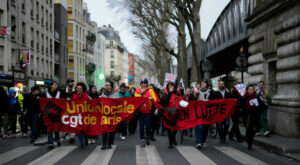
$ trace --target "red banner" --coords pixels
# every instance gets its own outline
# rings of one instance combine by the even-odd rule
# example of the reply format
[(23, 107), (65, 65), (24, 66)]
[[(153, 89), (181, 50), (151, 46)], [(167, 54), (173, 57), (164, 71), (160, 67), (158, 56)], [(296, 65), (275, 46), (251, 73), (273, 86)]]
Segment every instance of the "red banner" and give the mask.
[(203, 124), (209, 124), (221, 122), (227, 117), (231, 117), (235, 110), (237, 105), (237, 101), (234, 99), (222, 99), (218, 100), (214, 100), (206, 102), (202, 101), (190, 101), (187, 108), (183, 108), (177, 107), (176, 111), (174, 112), (170, 112), (157, 103), (154, 103), (155, 107), (159, 109), (160, 109), (165, 127), (169, 129), (178, 130), (182, 130), (197, 126)]
[(94, 136), (105, 133), (115, 131), (120, 122), (124, 120), (129, 121), (133, 116), (135, 111), (149, 99), (145, 98), (133, 98), (130, 97), (126, 98), (121, 98), (117, 99), (107, 98), (101, 98), (93, 100), (85, 99), (87, 100), (72, 100), (68, 101), (64, 99), (49, 99), (41, 98), (40, 101), (41, 109), (45, 115), (44, 120), (45, 125), (49, 126), (53, 123), (53, 119), (56, 115), (60, 118), (58, 126), (60, 131), (65, 132), (79, 133), (83, 133), (89, 136)]
[[(129, 97), (125, 98), (114, 99), (110, 98), (102, 98), (91, 100), (88, 99), (84, 100), (78, 100), (76, 99), (68, 101), (64, 99), (49, 99), (41, 98), (40, 100), (41, 108), (44, 114), (44, 123), (48, 128), (54, 122), (58, 123), (58, 130), (64, 132), (70, 132), (79, 134), (83, 133), (89, 136), (94, 136), (109, 132), (114, 132), (122, 121), (130, 121), (134, 114), (134, 112), (148, 100), (147, 98), (139, 97)], [(227, 117), (229, 117), (233, 114), (237, 104), (236, 99), (222, 99), (205, 102), (203, 101), (191, 101), (187, 108), (174, 107), (177, 110), (170, 112), (157, 103), (153, 102), (156, 108), (160, 109), (165, 126), (170, 129), (179, 130), (187, 129), (202, 124), (209, 124), (221, 122)], [(169, 110), (174, 108), (170, 106)]]

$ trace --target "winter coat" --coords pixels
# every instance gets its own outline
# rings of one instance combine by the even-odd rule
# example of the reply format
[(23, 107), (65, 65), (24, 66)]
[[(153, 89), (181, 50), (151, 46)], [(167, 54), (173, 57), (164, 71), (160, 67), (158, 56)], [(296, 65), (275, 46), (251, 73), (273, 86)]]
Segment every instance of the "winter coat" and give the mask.
[[(156, 102), (160, 102), (160, 101), (157, 95), (152, 88), (148, 87), (145, 92), (142, 92), (142, 91), (141, 87), (137, 89), (135, 93), (135, 97), (142, 97), (149, 98), (149, 97), (153, 98), (153, 101)], [(152, 103), (149, 99), (146, 103), (139, 108), (139, 111), (143, 113), (150, 113), (152, 108)]]
[(0, 86), (0, 108), (1, 106), (0, 113), (0, 117), (6, 112), (9, 105), (9, 99), (7, 94), (3, 87)]
[(123, 93), (119, 91), (117, 93), (119, 97), (120, 98), (127, 97), (131, 97), (131, 94), (130, 93), (126, 91)]
[(82, 98), (89, 99), (89, 95), (85, 92), (81, 92), (83, 93), (81, 95), (77, 93), (73, 94), (72, 100), (73, 99), (78, 99)]
[(215, 91), (211, 92), (210, 97), (209, 95), (209, 100), (215, 100), (225, 98), (233, 98), (232, 94), (227, 90), (225, 88), (224, 98), (220, 90)]
[(95, 99), (96, 99), (100, 96), (99, 95), (96, 91), (96, 93), (92, 93), (90, 90), (89, 94), (90, 98)]
[(105, 90), (102, 94), (101, 97), (110, 98), (119, 98), (119, 95), (116, 93), (112, 91), (110, 91), (110, 92)]
[(41, 113), (40, 107), (40, 103), (38, 99), (37, 100), (38, 95), (34, 95), (31, 93), (30, 95), (29, 93), (27, 100), (25, 104), (26, 109), (27, 107), (28, 115), (32, 115), (36, 114)]
[(12, 90), (10, 90), (8, 95), (9, 99), (9, 104), (8, 108), (6, 112), (7, 115), (17, 115), (20, 111), (20, 105), (16, 97), (15, 95), (15, 97), (11, 97), (12, 92), (13, 93), (16, 94), (16, 91)]

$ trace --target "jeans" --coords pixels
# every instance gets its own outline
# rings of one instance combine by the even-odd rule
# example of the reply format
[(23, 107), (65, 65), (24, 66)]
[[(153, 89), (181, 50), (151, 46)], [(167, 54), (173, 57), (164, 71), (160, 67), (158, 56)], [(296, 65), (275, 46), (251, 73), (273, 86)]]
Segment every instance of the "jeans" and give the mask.
[(36, 114), (33, 114), (31, 117), (31, 126), (30, 124), (31, 130), (31, 138), (37, 139), (38, 135), (38, 129), (36, 128), (38, 128), (37, 124), (38, 122), (39, 116), (36, 112)]
[(145, 126), (146, 128), (146, 136), (147, 138), (150, 137), (151, 131), (151, 114), (149, 113), (138, 113), (138, 117), (140, 129), (140, 139), (143, 140), (145, 139)]
[(17, 119), (17, 115), (10, 115), (6, 114), (4, 120), (4, 134), (7, 134), (8, 133), (8, 129), (9, 127), (13, 134), (17, 133), (16, 132), (16, 127)]
[(112, 145), (114, 141), (114, 135), (115, 137), (114, 133), (115, 134), (114, 132), (111, 132), (103, 134), (103, 140), (102, 138), (103, 142), (103, 146), (110, 145)]
[(127, 121), (122, 121), (120, 126), (121, 132), (122, 137), (123, 136), (127, 136)]
[(224, 140), (226, 139), (226, 135), (227, 135), (230, 123), (230, 118), (225, 118), (225, 120), (223, 122), (219, 123), (217, 123), (217, 127), (220, 137), (220, 139), (224, 139)]
[(28, 120), (27, 116), (22, 114), (19, 119), (19, 123), (21, 128), (22, 133), (27, 133), (28, 127)]
[(53, 133), (52, 132), (48, 132), (48, 144), (53, 144), (53, 141), (55, 140), (57, 142), (61, 141), (60, 140), (59, 132), (55, 132), (54, 135), (55, 135), (55, 139), (54, 140), (53, 137)]
[(85, 143), (86, 138), (84, 134), (77, 134), (78, 138), (79, 141), (81, 145), (84, 145)]
[(196, 142), (197, 144), (201, 144), (206, 143), (206, 138), (208, 133), (209, 125), (199, 125), (195, 127), (196, 135)]

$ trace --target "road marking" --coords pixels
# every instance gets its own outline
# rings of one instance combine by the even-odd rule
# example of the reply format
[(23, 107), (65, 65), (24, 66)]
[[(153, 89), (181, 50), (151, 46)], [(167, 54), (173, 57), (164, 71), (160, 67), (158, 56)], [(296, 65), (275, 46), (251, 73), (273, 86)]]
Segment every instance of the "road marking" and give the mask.
[(97, 146), (93, 151), (84, 161), (81, 165), (93, 165), (93, 164), (97, 165), (101, 164), (106, 165), (108, 164), (116, 148), (115, 144), (114, 146), (113, 144), (112, 149), (101, 150), (101, 146)]
[(146, 147), (142, 148), (138, 145), (136, 145), (136, 159), (137, 165), (162, 165), (164, 164), (161, 159), (157, 150), (155, 146), (151, 145), (147, 145)]
[(242, 164), (247, 165), (267, 165), (267, 163), (261, 161), (251, 156), (236, 149), (231, 147), (215, 147), (215, 148), (223, 153), (228, 156)]
[(57, 148), (47, 153), (41, 157), (37, 159), (30, 163), (28, 164), (31, 165), (39, 165), (41, 164), (46, 165), (50, 165), (54, 164), (71, 152), (76, 148), (78, 147), (76, 146), (63, 146), (58, 148)]
[(0, 164), (3, 164), (15, 159), (21, 156), (38, 148), (39, 147), (33, 146), (25, 146), (23, 147), (19, 147), (11, 150), (0, 155)]
[(191, 165), (199, 165), (201, 162), (201, 164), (210, 165), (218, 165), (215, 162), (210, 159), (200, 151), (195, 148), (196, 147), (188, 146), (176, 146), (176, 148), (185, 158)]

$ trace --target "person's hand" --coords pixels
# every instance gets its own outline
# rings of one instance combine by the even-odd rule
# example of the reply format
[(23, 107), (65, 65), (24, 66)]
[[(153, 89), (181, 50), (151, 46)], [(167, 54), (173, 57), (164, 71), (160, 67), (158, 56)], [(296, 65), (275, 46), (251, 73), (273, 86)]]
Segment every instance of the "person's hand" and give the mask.
[(241, 116), (239, 119), (239, 123), (243, 123), (243, 118)]
[(157, 116), (158, 114), (158, 110), (157, 108), (154, 112), (154, 115)]
[(42, 113), (39, 113), (38, 117), (39, 116), (40, 119), (42, 117)]
[(65, 99), (68, 101), (70, 101), (70, 98)]
[(26, 115), (27, 113), (28, 112), (23, 112), (23, 115)]
[(148, 99), (152, 101), (153, 100), (155, 100), (151, 97), (148, 97)]
[(41, 98), (38, 96), (35, 98), (38, 100)]
[(205, 102), (206, 102), (210, 101), (207, 99), (202, 100)]

